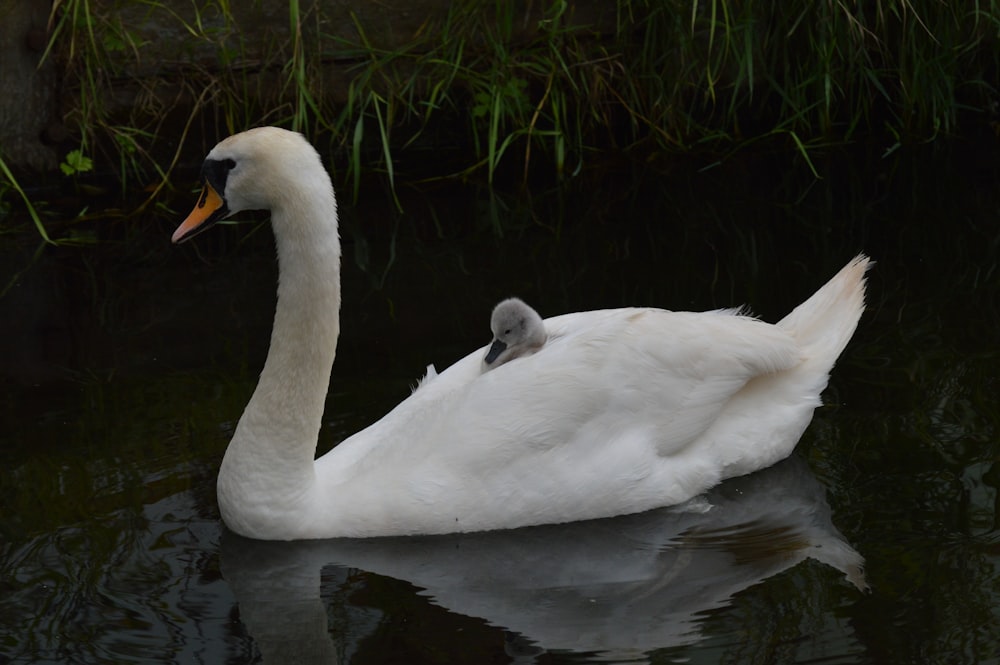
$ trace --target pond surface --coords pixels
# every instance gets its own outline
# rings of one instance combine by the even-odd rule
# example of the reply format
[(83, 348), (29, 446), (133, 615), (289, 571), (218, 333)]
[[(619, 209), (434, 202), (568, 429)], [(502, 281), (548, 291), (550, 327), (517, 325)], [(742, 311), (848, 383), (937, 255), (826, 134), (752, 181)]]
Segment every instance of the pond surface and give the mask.
[(49, 249), (33, 261), (34, 247), (0, 246), (4, 286), (19, 272), (0, 305), (0, 663), (281, 663), (651, 662), (656, 663), (997, 663), (1000, 650), (1000, 154), (995, 147), (954, 145), (830, 155), (815, 163), (823, 179), (815, 180), (803, 164), (765, 155), (739, 157), (719, 166), (681, 162), (668, 169), (625, 163), (528, 196), (469, 189), (402, 189), (403, 214), (381, 192), (342, 206), (345, 255), (343, 331), (321, 438), (321, 452), (383, 414), (406, 395), (429, 362), (441, 368), (488, 341), (489, 309), (504, 296), (520, 294), (546, 316), (579, 309), (642, 304), (694, 310), (748, 303), (760, 317), (774, 322), (861, 250), (879, 261), (869, 276), (869, 308), (833, 375), (821, 406), (792, 458), (770, 470), (725, 483), (703, 499), (712, 509), (666, 510), (596, 522), (447, 537), (265, 544), (236, 537), (221, 527), (214, 495), (215, 472), (266, 353), (276, 274), (267, 227), (221, 227), (180, 249), (168, 246), (169, 233), (195, 199), (177, 201), (178, 217), (128, 222), (146, 228), (111, 229), (97, 249)]

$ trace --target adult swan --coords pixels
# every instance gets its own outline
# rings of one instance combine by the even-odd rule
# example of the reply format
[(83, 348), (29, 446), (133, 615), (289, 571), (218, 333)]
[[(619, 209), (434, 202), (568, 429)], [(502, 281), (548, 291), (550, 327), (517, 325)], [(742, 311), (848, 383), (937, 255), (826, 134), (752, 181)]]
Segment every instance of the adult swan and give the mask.
[(728, 478), (766, 467), (789, 455), (811, 419), (832, 366), (854, 332), (863, 309), (866, 257), (857, 257), (807, 301), (773, 326), (731, 310), (697, 313), (638, 308), (573, 313), (545, 320), (549, 338), (541, 351), (484, 373), (480, 367), (485, 349), (477, 349), (439, 375), (430, 374), (412, 395), (380, 420), (314, 460), (339, 327), (341, 253), (334, 191), (318, 154), (300, 134), (264, 126), (223, 139), (208, 155), (202, 169), (204, 189), (193, 212), (173, 234), (173, 243), (183, 242), (230, 214), (249, 209), (270, 209), (280, 272), (277, 303), (268, 355), (257, 385), (224, 456), (218, 478), (218, 499), (224, 523), (238, 534), (261, 539), (295, 539), (441, 533), (497, 529), (607, 517), (682, 503)]

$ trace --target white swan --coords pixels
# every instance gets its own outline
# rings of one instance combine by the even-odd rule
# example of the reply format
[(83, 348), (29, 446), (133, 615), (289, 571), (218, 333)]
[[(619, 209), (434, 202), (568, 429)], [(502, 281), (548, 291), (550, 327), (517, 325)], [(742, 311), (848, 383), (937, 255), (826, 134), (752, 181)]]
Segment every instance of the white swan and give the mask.
[(518, 298), (511, 297), (497, 304), (492, 313), (490, 326), (494, 336), (483, 360), (483, 371), (498, 367), (513, 359), (534, 353), (546, 343), (547, 335), (543, 321), (534, 309)]
[(788, 455), (810, 421), (833, 364), (855, 330), (862, 311), (867, 257), (858, 256), (804, 303), (774, 326), (730, 311), (696, 313), (637, 308), (573, 313), (544, 321), (550, 337), (543, 351), (484, 373), (480, 368), (485, 348), (473, 352), (427, 382), (382, 419), (313, 460), (339, 331), (340, 259), (336, 204), (331, 182), (315, 150), (299, 134), (267, 126), (226, 138), (208, 154), (202, 172), (205, 187), (194, 211), (177, 229), (172, 240), (181, 243), (230, 213), (248, 209), (270, 209), (279, 263), (278, 298), (269, 352), (258, 383), (229, 444), (218, 476), (218, 499), (223, 520), (235, 533), (263, 539), (296, 539), (474, 531), (581, 520), (642, 511), (686, 501), (723, 480), (769, 466)]

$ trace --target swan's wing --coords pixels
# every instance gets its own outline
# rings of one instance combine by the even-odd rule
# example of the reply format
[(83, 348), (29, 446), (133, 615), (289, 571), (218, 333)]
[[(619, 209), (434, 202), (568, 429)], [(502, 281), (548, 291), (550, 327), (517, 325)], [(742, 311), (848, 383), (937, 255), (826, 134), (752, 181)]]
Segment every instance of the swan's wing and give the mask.
[[(656, 448), (659, 455), (670, 455), (680, 452), (707, 430), (728, 405), (730, 399), (755, 377), (786, 369), (800, 362), (800, 351), (792, 337), (774, 326), (739, 314), (738, 310), (698, 313), (645, 310), (640, 318), (633, 319), (623, 335), (635, 337), (635, 342), (625, 347), (616, 347), (618, 355), (609, 369), (616, 379), (609, 384), (628, 387), (621, 401), (633, 404), (645, 399), (646, 417), (657, 424)], [(648, 356), (646, 364), (640, 359)]]
[(723, 417), (730, 402), (754, 377), (791, 367), (799, 361), (799, 351), (789, 335), (776, 327), (731, 313), (673, 313), (656, 310), (610, 310), (568, 315), (545, 321), (550, 340), (536, 353), (483, 373), (481, 369), (482, 348), (465, 357), (417, 390), (381, 420), (341, 443), (317, 462), (317, 472), (327, 485), (344, 487), (366, 505), (386, 503), (385, 519), (432, 519), (436, 531), (556, 522), (639, 510), (683, 501), (721, 480), (721, 466), (714, 453), (694, 444)]
[(468, 437), (465, 446), (499, 448), (497, 456), (486, 457), (496, 464), (503, 459), (587, 440), (596, 445), (614, 446), (616, 438), (638, 436), (654, 443), (659, 456), (679, 453), (708, 428), (721, 413), (730, 398), (755, 376), (785, 369), (800, 361), (798, 347), (787, 333), (771, 325), (729, 312), (691, 313), (644, 309), (578, 313), (546, 320), (550, 338), (540, 352), (471, 378), (466, 358), (444, 372), (430, 387), (437, 389), (436, 404), (424, 404), (438, 414), (430, 438)]

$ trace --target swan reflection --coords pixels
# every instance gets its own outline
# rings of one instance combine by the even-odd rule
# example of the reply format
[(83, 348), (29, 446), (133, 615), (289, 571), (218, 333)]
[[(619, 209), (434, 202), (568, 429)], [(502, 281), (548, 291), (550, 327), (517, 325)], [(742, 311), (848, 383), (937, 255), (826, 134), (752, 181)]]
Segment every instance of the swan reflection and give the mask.
[[(437, 604), (453, 612), (479, 618), (518, 634), (517, 644), (533, 643), (535, 650), (554, 649), (602, 653), (602, 659), (636, 659), (652, 649), (696, 643), (700, 638), (699, 621), (705, 611), (727, 605), (734, 594), (810, 558), (839, 570), (858, 590), (864, 590), (863, 559), (833, 526), (823, 489), (802, 460), (794, 457), (767, 470), (728, 481), (688, 506), (602, 520), (506, 531), (426, 537), (312, 541), (284, 543), (248, 540), (227, 532), (222, 544), (222, 570), (239, 603), (241, 619), (259, 646), (265, 662), (336, 662), (375, 629), (379, 616), (375, 608), (350, 608), (350, 636), (328, 627), (326, 605), (330, 601), (330, 575), (347, 584), (349, 567), (410, 582)], [(326, 581), (321, 595), (321, 570)]]

